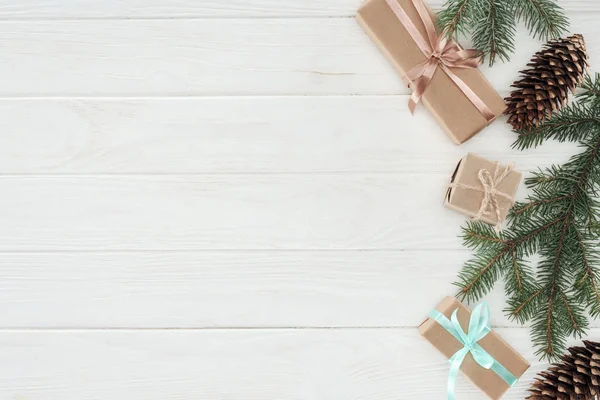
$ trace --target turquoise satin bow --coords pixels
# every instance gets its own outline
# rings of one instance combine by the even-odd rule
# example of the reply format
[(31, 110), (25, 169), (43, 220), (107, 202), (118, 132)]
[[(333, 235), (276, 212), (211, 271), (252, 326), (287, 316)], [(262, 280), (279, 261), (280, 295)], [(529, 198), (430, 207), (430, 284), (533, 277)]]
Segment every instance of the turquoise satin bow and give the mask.
[(451, 364), (447, 386), (447, 396), (449, 400), (455, 400), (455, 391), (456, 381), (460, 367), (467, 354), (471, 353), (474, 359), (481, 367), (492, 370), (502, 378), (509, 386), (513, 386), (518, 380), (507, 369), (498, 362), (485, 350), (477, 343), (489, 333), (491, 329), (489, 322), (490, 314), (488, 305), (484, 302), (476, 307), (473, 311), (469, 323), (468, 334), (464, 332), (457, 318), (458, 308), (453, 312), (450, 320), (443, 314), (434, 309), (428, 315), (437, 322), (456, 338), (464, 347), (456, 352), (449, 360)]

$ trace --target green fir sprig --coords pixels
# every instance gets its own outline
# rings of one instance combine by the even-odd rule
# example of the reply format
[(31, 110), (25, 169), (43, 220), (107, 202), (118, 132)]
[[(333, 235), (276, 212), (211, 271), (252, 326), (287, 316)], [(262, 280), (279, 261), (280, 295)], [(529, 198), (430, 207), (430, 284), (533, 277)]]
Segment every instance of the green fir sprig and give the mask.
[(565, 350), (568, 336), (583, 336), (589, 325), (587, 314), (595, 318), (600, 315), (600, 250), (597, 245), (600, 235), (598, 220), (600, 213), (600, 96), (600, 74), (593, 79), (588, 77), (576, 102), (556, 113), (538, 128), (520, 132), (514, 147), (524, 149), (537, 146), (550, 139), (578, 142), (581, 150), (566, 163), (539, 170), (525, 181), (531, 193), (525, 202), (517, 202), (508, 215), (509, 227), (499, 234), (486, 224), (478, 222), (469, 223), (464, 230), (464, 244), (474, 250), (474, 256), (463, 267), (456, 284), (460, 289), (457, 297), (475, 302), (488, 293), (500, 278), (504, 278), (507, 303), (505, 311), (508, 317), (522, 324), (532, 322), (532, 340), (537, 350), (536, 355), (555, 361)]
[(449, 37), (472, 36), (473, 47), (479, 50), (487, 59), (490, 66), (494, 64), (497, 60), (508, 61), (514, 52), (515, 35), (516, 31), (515, 26), (518, 21), (522, 21), (529, 31), (531, 35), (538, 39), (545, 40), (557, 38), (568, 29), (569, 23), (561, 7), (553, 0), (447, 0), (442, 9), (438, 14), (438, 27)]

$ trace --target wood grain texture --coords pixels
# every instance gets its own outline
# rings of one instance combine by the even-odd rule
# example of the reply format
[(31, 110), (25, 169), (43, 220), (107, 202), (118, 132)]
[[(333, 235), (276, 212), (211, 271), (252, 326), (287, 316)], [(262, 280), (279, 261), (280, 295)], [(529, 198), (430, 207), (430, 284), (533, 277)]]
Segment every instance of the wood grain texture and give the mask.
[[(140, 252), (66, 252), (0, 253), (0, 314), (0, 328), (16, 329), (115, 328), (123, 329), (252, 328), (318, 327), (324, 328), (387, 327), (416, 327), (443, 296), (456, 294), (456, 288), (452, 285), (460, 268), (470, 255), (467, 251), (267, 251)], [(492, 325), (496, 327), (519, 327), (504, 316), (505, 301), (502, 283), (485, 297), (492, 312)], [(590, 326), (600, 326), (600, 321), (592, 321)]]
[[(453, 282), (461, 265), (470, 255), (465, 251), (438, 251), (434, 256), (428, 251), (270, 251), (145, 252), (21, 253), (0, 253), (0, 314), (0, 328), (101, 328), (105, 327), (134, 328), (319, 327), (367, 327), (396, 326), (416, 327), (443, 296), (454, 294)], [(495, 326), (517, 326), (503, 317), (503, 292), (501, 284), (488, 298)]]
[(10, 194), (0, 197), (0, 209), (11, 211), (0, 215), (0, 251), (76, 250), (187, 250), (210, 249), (457, 249), (462, 246), (458, 236), (465, 217), (442, 206), (449, 174), (419, 174), (414, 172), (405, 174), (236, 175), (144, 176), (34, 177), (10, 176), (0, 177), (0, 192)]
[[(0, 21), (0, 45), (7, 56), (0, 60), (0, 75), (13, 77), (1, 85), (0, 97), (55, 96), (120, 96), (259, 95), (409, 94), (398, 75), (352, 18), (329, 18), (273, 19), (148, 20), (66, 21)], [(505, 92), (535, 51), (540, 48), (540, 43), (522, 32), (517, 37), (517, 50), (510, 63), (482, 70), (498, 90)], [(590, 38), (598, 36), (600, 32), (595, 13), (573, 13), (572, 19), (579, 32)], [(587, 50), (592, 54), (600, 52), (600, 44), (590, 39)]]
[[(296, 17), (315, 16), (352, 16), (363, 0), (305, 0), (301, 1), (285, 0), (281, 1), (271, 0), (237, 0), (224, 2), (215, 0), (146, 0), (142, 2), (131, 0), (82, 1), (78, 0), (25, 0), (18, 2), (3, 0), (0, 3), (0, 18), (6, 19), (83, 18), (186, 18), (209, 17), (273, 17), (292, 16)], [(578, 10), (596, 11), (600, 9), (597, 2), (593, 0), (562, 0), (560, 5), (569, 11)], [(428, 4), (436, 9), (440, 8), (444, 0), (428, 0)]]
[[(204, 331), (58, 331), (54, 332), (14, 331), (0, 331), (0, 357), (3, 367), (0, 376), (0, 395), (3, 399), (60, 400), (110, 400), (117, 399), (174, 400), (203, 399), (256, 400), (380, 399), (385, 400), (408, 399), (444, 399), (449, 366), (446, 360), (413, 329), (307, 330), (272, 330), (270, 331), (222, 330)], [(527, 332), (522, 329), (499, 329), (498, 333), (534, 364), (521, 380), (504, 398), (510, 400), (522, 399), (533, 375), (548, 366), (537, 362), (528, 343)], [(457, 399), (482, 399), (482, 394), (461, 375), (457, 385)], [(600, 331), (595, 329), (590, 332), (597, 337)]]
[(0, 115), (5, 131), (0, 149), (0, 173), (9, 174), (111, 174), (272, 173), (371, 172), (394, 173), (437, 173), (450, 175), (459, 159), (467, 152), (473, 151), (491, 159), (507, 163), (513, 161), (520, 170), (529, 171), (554, 162), (563, 162), (575, 149), (575, 145), (548, 143), (533, 151), (521, 152), (509, 148), (516, 137), (502, 119), (462, 146), (455, 146), (425, 110), (420, 109), (412, 117), (407, 108), (408, 96), (332, 96), (328, 97), (241, 97), (150, 99), (56, 99), (0, 100)]

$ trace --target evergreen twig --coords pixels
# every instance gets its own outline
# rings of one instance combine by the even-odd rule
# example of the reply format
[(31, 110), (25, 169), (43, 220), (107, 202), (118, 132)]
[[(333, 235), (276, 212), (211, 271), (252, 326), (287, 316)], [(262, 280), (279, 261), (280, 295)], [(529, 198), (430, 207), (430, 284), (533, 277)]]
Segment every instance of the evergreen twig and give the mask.
[(516, 30), (515, 25), (515, 17), (511, 11), (510, 3), (505, 0), (477, 0), (472, 8), (473, 20), (478, 22), (473, 26), (472, 35), (474, 48), (479, 50), (488, 57), (489, 64), (492, 66), (498, 57), (503, 61), (509, 60), (510, 56), (514, 51), (514, 42)]
[(583, 91), (577, 95), (577, 98), (584, 103), (595, 105), (600, 102), (600, 80), (594, 79), (588, 74), (584, 79), (584, 81), (582, 85)]
[(517, 19), (523, 21), (532, 35), (537, 39), (546, 40), (550, 38), (556, 38), (566, 31), (569, 26), (569, 22), (560, 6), (553, 0), (514, 0), (514, 4), (515, 15)]
[(536, 38), (546, 40), (557, 38), (568, 29), (569, 22), (562, 9), (554, 0), (447, 0), (442, 9), (438, 14), (438, 27), (449, 37), (472, 34), (473, 46), (480, 51), (487, 58), (489, 65), (493, 65), (497, 60), (508, 61), (514, 51), (515, 35), (515, 26), (517, 21), (523, 21), (531, 34)]
[[(566, 163), (535, 172), (525, 183), (532, 191), (527, 201), (515, 204), (508, 216), (509, 228), (499, 235), (487, 225), (479, 222), (469, 223), (464, 230), (465, 245), (473, 249), (475, 256), (464, 265), (456, 284), (459, 288), (458, 296), (469, 301), (476, 301), (490, 291), (501, 276), (504, 280), (507, 299), (506, 314), (520, 323), (532, 322), (532, 339), (539, 355), (552, 361), (565, 351), (567, 337), (584, 335), (588, 327), (587, 311), (594, 317), (600, 316), (600, 251), (596, 247), (600, 234), (597, 221), (600, 214), (600, 203), (598, 199), (600, 188), (600, 89), (600, 74), (593, 79), (588, 77), (578, 103), (573, 104), (556, 113), (543, 125), (520, 135), (513, 147), (523, 149), (537, 146), (549, 139), (578, 142), (582, 150)], [(540, 259), (534, 269), (528, 260), (535, 255)]]
[(450, 38), (459, 34), (467, 35), (467, 26), (471, 23), (465, 20), (471, 15), (471, 11), (469, 8), (470, 4), (470, 0), (448, 0), (445, 6), (445, 9), (438, 13), (438, 25), (445, 27), (445, 33), (449, 39)]

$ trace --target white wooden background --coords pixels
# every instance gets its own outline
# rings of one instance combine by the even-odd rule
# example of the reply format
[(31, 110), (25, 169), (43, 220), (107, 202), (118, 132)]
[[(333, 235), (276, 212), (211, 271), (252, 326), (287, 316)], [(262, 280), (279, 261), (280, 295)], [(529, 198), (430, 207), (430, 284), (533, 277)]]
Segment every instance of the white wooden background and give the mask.
[[(455, 147), (421, 107), (412, 118), (406, 108), (408, 90), (352, 18), (361, 0), (0, 0), (0, 123), (0, 400), (347, 400), (443, 399), (448, 367), (442, 356), (418, 336), (416, 327), (443, 296), (455, 293), (451, 283), (468, 255), (457, 236), (464, 218), (441, 207), (445, 186), (457, 160), (469, 150), (500, 161), (514, 160), (522, 171), (565, 160), (575, 147), (551, 143), (527, 153), (509, 149), (515, 137), (501, 120), (464, 146)], [(535, 360), (527, 331), (502, 317), (502, 287), (488, 296), (497, 330), (533, 363), (530, 373), (505, 398), (522, 399), (533, 375), (547, 366)], [(594, 0), (561, 0), (572, 21), (572, 32), (585, 34), (593, 65), (600, 54), (600, 4)], [(503, 95), (539, 44), (521, 30), (514, 62), (484, 71)], [(461, 377), (458, 390), (460, 399), (481, 399), (481, 393)], [(599, 320), (589, 335), (600, 338)]]

